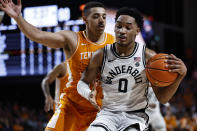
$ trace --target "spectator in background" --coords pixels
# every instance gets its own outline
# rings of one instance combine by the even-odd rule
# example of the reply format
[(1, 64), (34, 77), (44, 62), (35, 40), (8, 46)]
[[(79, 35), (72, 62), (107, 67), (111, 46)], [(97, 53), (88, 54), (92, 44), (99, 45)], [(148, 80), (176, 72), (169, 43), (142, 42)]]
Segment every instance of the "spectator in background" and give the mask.
[(164, 118), (166, 123), (167, 129), (169, 131), (173, 131), (173, 129), (177, 128), (177, 121), (176, 123), (177, 119), (176, 121), (176, 116), (172, 114), (171, 113), (171, 108), (169, 105), (167, 108), (166, 116)]

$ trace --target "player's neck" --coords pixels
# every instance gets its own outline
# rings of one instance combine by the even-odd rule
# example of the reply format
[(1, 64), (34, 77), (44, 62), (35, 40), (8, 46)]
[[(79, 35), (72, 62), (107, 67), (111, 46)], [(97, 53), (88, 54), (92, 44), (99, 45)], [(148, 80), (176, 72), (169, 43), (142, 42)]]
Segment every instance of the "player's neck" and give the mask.
[(124, 46), (120, 44), (116, 43), (115, 46), (116, 52), (117, 52), (119, 56), (128, 56), (132, 54), (134, 50), (135, 46), (136, 43), (134, 42), (131, 44), (126, 45), (128, 46)]
[(90, 39), (91, 42), (98, 43), (103, 43), (105, 39), (105, 33), (104, 32), (100, 33), (92, 32), (91, 31), (86, 29), (85, 32), (85, 34), (89, 41)]

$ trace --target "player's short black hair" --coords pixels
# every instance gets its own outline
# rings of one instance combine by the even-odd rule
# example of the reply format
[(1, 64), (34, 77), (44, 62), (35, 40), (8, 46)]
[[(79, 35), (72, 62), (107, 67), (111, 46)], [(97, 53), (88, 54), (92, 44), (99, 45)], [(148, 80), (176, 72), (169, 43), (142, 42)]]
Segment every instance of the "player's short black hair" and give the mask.
[(127, 15), (132, 17), (136, 19), (135, 20), (137, 24), (137, 25), (140, 29), (141, 31), (143, 28), (143, 24), (144, 22), (143, 17), (137, 9), (130, 8), (126, 7), (123, 7), (119, 9), (116, 14), (115, 21), (117, 21), (118, 17), (121, 15)]
[(100, 2), (95, 1), (91, 1), (91, 2), (86, 3), (84, 10), (83, 9), (83, 14), (86, 16), (88, 16), (90, 12), (90, 9), (96, 7), (98, 7), (105, 8), (103, 4)]

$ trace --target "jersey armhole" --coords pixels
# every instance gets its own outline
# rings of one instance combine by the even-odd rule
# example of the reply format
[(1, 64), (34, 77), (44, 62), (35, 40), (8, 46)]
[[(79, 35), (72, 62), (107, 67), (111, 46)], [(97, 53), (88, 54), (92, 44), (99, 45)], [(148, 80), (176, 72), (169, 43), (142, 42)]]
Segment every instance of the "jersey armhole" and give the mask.
[(103, 60), (101, 69), (101, 73), (103, 73), (103, 72), (105, 65), (107, 57), (107, 44), (104, 48), (103, 55)]
[(65, 79), (66, 75), (65, 73), (65, 75), (57, 79), (61, 80)]
[(77, 32), (77, 46), (74, 52), (69, 59), (66, 59), (66, 61), (69, 61), (71, 58), (72, 60), (72, 58), (76, 53), (78, 49), (80, 44), (79, 45), (80, 41), (80, 32)]
[(142, 56), (144, 68), (146, 68), (146, 45), (144, 43), (143, 47)]

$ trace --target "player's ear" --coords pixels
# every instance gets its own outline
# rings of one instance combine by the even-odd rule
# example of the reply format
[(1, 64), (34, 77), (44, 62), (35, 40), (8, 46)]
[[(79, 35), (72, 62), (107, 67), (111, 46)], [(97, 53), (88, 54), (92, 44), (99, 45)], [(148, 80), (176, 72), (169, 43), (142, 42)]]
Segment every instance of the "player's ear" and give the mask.
[(141, 31), (139, 27), (137, 27), (136, 32), (136, 37), (140, 32)]
[(114, 32), (116, 32), (116, 24), (115, 22), (114, 28)]
[(85, 24), (87, 24), (87, 18), (83, 13), (82, 17)]

